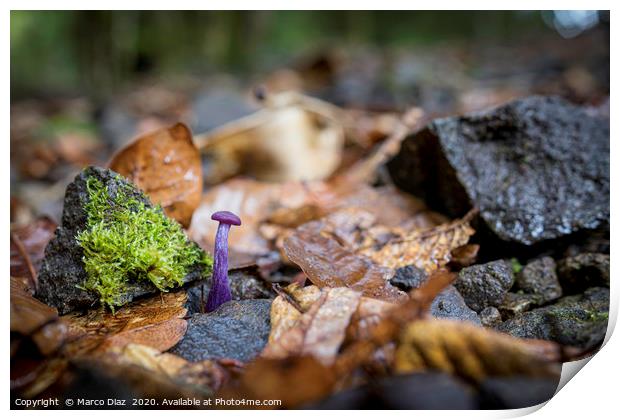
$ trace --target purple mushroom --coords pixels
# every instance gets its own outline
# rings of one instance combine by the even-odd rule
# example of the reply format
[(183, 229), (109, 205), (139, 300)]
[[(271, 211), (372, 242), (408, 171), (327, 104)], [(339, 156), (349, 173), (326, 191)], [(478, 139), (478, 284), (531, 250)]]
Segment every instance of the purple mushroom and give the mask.
[(232, 298), (228, 278), (228, 235), (231, 225), (240, 226), (241, 222), (240, 218), (236, 215), (228, 211), (220, 211), (215, 213), (211, 216), (212, 220), (218, 221), (219, 224), (215, 239), (214, 260), (212, 282), (211, 289), (208, 296), (206, 306), (206, 312), (212, 312), (225, 302), (229, 302)]

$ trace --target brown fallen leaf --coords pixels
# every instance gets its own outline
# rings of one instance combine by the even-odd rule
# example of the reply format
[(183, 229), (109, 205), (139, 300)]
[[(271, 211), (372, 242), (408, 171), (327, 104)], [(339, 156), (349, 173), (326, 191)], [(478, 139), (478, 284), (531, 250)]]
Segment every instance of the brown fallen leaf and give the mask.
[(394, 269), (409, 265), (413, 265), (430, 273), (446, 265), (449, 261), (453, 250), (466, 244), (474, 232), (469, 223), (475, 212), (471, 212), (462, 219), (430, 228), (411, 232), (401, 228), (387, 229), (381, 226), (370, 230), (363, 243), (359, 248), (359, 252), (378, 264)]
[(202, 170), (200, 153), (193, 143), (191, 133), (188, 127), (183, 124), (179, 123), (171, 127), (162, 129), (139, 137), (127, 146), (117, 152), (108, 165), (111, 169), (128, 178), (146, 193), (155, 204), (160, 204), (168, 216), (175, 219), (185, 227), (189, 226), (194, 212), (200, 203), (202, 191)]
[(35, 343), (39, 350), (44, 355), (49, 355), (57, 351), (64, 342), (67, 335), (67, 327), (64, 323), (60, 321), (56, 309), (50, 307), (41, 302), (33, 297), (22, 280), (17, 278), (11, 277), (10, 282), (10, 329), (12, 333), (17, 333), (22, 336), (30, 338)]
[[(331, 365), (345, 337), (345, 332), (352, 315), (357, 309), (362, 294), (347, 288), (339, 288), (329, 289), (325, 288), (309, 309), (298, 317), (291, 327), (284, 331), (278, 327), (278, 323), (284, 321), (287, 325), (290, 321), (286, 318), (277, 316), (277, 303), (275, 310), (272, 310), (272, 321), (273, 329), (268, 343), (262, 353), (262, 357), (269, 358), (283, 358), (296, 355), (311, 355), (325, 365)], [(283, 299), (279, 296), (276, 300)]]
[(11, 228), (10, 262), (11, 276), (28, 278), (33, 293), (36, 289), (36, 285), (37, 275), (43, 260), (46, 245), (53, 236), (57, 225), (54, 221), (47, 217), (41, 217), (23, 226)]
[[(351, 243), (357, 241), (357, 233), (353, 227), (359, 225), (365, 226), (372, 223), (372, 216), (362, 212), (350, 212), (340, 211), (329, 215), (325, 218), (307, 223), (296, 229), (294, 233), (288, 236), (284, 242), (284, 249), (287, 257), (304, 271), (312, 283), (321, 288), (328, 287), (347, 287), (362, 292), (364, 296), (390, 301), (402, 301), (407, 298), (404, 293), (389, 284), (388, 280), (392, 274), (390, 270), (375, 263), (365, 256), (357, 254), (351, 249)], [(354, 222), (349, 216), (356, 216)]]
[(105, 352), (114, 347), (121, 347), (130, 343), (142, 344), (164, 352), (176, 344), (184, 336), (187, 326), (187, 321), (183, 319), (188, 310), (184, 307), (187, 297), (185, 290), (172, 293), (166, 293), (137, 301), (120, 309), (113, 315), (103, 307), (90, 310), (86, 315), (71, 314), (61, 317), (69, 325), (72, 342), (65, 349), (65, 353), (71, 357), (88, 354), (94, 352)]
[(560, 349), (556, 343), (541, 341), (527, 341), (464, 322), (442, 319), (415, 321), (406, 326), (401, 334), (395, 354), (394, 368), (397, 373), (410, 373), (428, 369), (439, 370), (479, 382), (487, 376), (520, 375), (547, 376), (555, 376), (559, 374)]
[(358, 313), (362, 316), (369, 313), (371, 322), (362, 331), (353, 324), (350, 333), (359, 335), (359, 339), (351, 341), (340, 353), (333, 367), (338, 377), (345, 378), (361, 366), (375, 365), (377, 354), (384, 353), (385, 349), (389, 348), (391, 343), (396, 341), (403, 327), (409, 323), (423, 318), (427, 315), (432, 302), (436, 296), (456, 278), (455, 274), (443, 270), (439, 270), (431, 274), (421, 287), (410, 292), (410, 299), (400, 304), (387, 308), (387, 313), (380, 316), (378, 320), (372, 317), (373, 311), (375, 315), (380, 309), (373, 307)]
[[(265, 400), (280, 400), (282, 405), (276, 406), (264, 406), (248, 405), (244, 407), (237, 405), (232, 408), (260, 408), (266, 409), (281, 408), (295, 408), (307, 403), (318, 400), (330, 394), (335, 387), (337, 378), (331, 369), (310, 356), (295, 356), (282, 359), (273, 359), (259, 358), (250, 364), (237, 382), (231, 383), (215, 396), (219, 398), (232, 398), (242, 400), (254, 399)], [(224, 406), (215, 408), (228, 408)]]
[(104, 359), (112, 363), (137, 366), (167, 377), (175, 382), (205, 387), (212, 391), (217, 391), (230, 379), (231, 373), (225, 366), (214, 360), (205, 360), (200, 362), (192, 363), (181, 357), (170, 353), (163, 353), (156, 349), (140, 344), (130, 343), (123, 347), (116, 347), (103, 355)]
[(19, 392), (26, 397), (32, 397), (46, 389), (62, 374), (66, 363), (56, 357), (66, 340), (68, 331), (67, 327), (59, 318), (56, 310), (35, 299), (23, 279), (11, 277), (10, 282), (10, 319), (11, 343), (10, 347), (11, 363), (10, 373), (11, 389)]

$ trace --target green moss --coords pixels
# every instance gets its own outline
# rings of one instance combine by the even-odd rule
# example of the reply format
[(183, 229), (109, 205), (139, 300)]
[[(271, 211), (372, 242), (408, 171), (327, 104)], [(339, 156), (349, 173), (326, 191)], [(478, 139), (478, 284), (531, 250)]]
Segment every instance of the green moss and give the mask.
[(520, 262), (516, 258), (512, 258), (510, 261), (513, 273), (515, 275), (522, 271), (523, 267)]
[(203, 275), (208, 275), (212, 267), (212, 258), (195, 244), (187, 239), (181, 226), (175, 221), (165, 216), (161, 207), (148, 207), (131, 195), (131, 189), (127, 184), (119, 183), (122, 187), (113, 196), (98, 178), (88, 177), (87, 188), (90, 200), (85, 207), (88, 219), (87, 229), (79, 233), (77, 239), (83, 250), (84, 255), (83, 260), (88, 278), (81, 288), (97, 293), (102, 304), (106, 305), (112, 310), (124, 303), (122, 299), (127, 286), (127, 281), (149, 282), (164, 292), (174, 287), (182, 285), (185, 276), (198, 265), (202, 265), (205, 271)]

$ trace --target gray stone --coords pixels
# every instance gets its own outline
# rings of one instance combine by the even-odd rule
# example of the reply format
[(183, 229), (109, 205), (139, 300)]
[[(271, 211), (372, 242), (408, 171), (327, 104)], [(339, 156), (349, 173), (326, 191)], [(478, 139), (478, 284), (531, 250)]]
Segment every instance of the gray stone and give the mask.
[(461, 270), (454, 284), (463, 297), (467, 305), (474, 310), (479, 312), (488, 306), (497, 306), (502, 303), (507, 292), (513, 284), (514, 280), (512, 266), (502, 259), (488, 263), (470, 266)]
[(450, 285), (439, 294), (437, 296), (432, 303), (430, 311), (431, 315), (438, 318), (456, 319), (462, 321), (468, 321), (480, 326), (481, 322), (476, 312), (469, 308), (466, 304), (463, 298), (454, 286)]
[(420, 287), (427, 277), (427, 273), (423, 270), (413, 265), (401, 267), (396, 270), (394, 277), (389, 280), (392, 285), (406, 292), (410, 291), (412, 289), (416, 289)]
[[(248, 269), (229, 270), (228, 276), (233, 300), (260, 299), (272, 299), (276, 297), (276, 292), (257, 276), (254, 270)], [(199, 284), (193, 285), (186, 290), (188, 296), (186, 306), (190, 315), (201, 312), (201, 299), (203, 298), (205, 303), (210, 290), (212, 277)]]
[(548, 239), (554, 239), (586, 229), (593, 229), (609, 222), (609, 119), (603, 115), (589, 112), (584, 108), (571, 104), (560, 98), (536, 96), (514, 101), (500, 107), (459, 117), (439, 119), (405, 140), (399, 153), (388, 165), (392, 177), (398, 186), (421, 197), (435, 209), (455, 217), (464, 215), (472, 206), (480, 209), (480, 217), (495, 238), (514, 243), (529, 245)]
[(233, 301), (227, 302), (211, 313), (197, 313), (190, 318), (187, 331), (184, 337), (170, 352), (180, 356), (192, 362), (208, 359), (217, 359), (228, 358), (247, 362), (258, 356), (266, 344), (270, 331), (270, 314), (271, 300), (263, 299), (248, 299), (250, 300)]
[(538, 295), (508, 292), (505, 296), (503, 302), (498, 307), (499, 310), (504, 319), (512, 318), (514, 316), (525, 312), (541, 303), (541, 299)]
[[(87, 216), (83, 206), (90, 200), (86, 185), (87, 178), (92, 176), (100, 180), (107, 188), (111, 196), (115, 196), (119, 189), (130, 186), (130, 196), (144, 203), (148, 208), (153, 206), (143, 192), (111, 170), (95, 167), (88, 167), (78, 174), (73, 182), (68, 185), (65, 195), (63, 213), (61, 223), (45, 250), (45, 256), (38, 279), (37, 298), (49, 305), (56, 308), (61, 315), (74, 310), (90, 307), (98, 302), (99, 298), (95, 293), (83, 290), (77, 287), (83, 284), (87, 276), (82, 262), (83, 254), (82, 249), (76, 241), (76, 236), (87, 227)], [(159, 292), (151, 283), (133, 282), (129, 280), (127, 284), (127, 290), (120, 299), (122, 304), (129, 302), (142, 295)], [(187, 283), (201, 278), (201, 269), (198, 267), (184, 279)]]
[(589, 287), (596, 286), (602, 286), (609, 287), (610, 283), (610, 256), (605, 254), (591, 253), (578, 254), (579, 255), (561, 260), (558, 264), (558, 275), (563, 286), (570, 291), (581, 291)]
[(481, 322), (483, 326), (490, 327), (499, 324), (502, 320), (501, 313), (496, 307), (490, 306), (481, 311), (479, 315)]
[(528, 263), (516, 277), (516, 285), (526, 293), (534, 294), (540, 296), (540, 302), (545, 303), (556, 299), (562, 296), (562, 289), (558, 280), (555, 261), (550, 257), (544, 257)]
[(609, 289), (596, 287), (587, 290), (581, 295), (568, 296), (560, 299), (557, 303), (521, 314), (499, 325), (497, 329), (517, 337), (542, 339), (555, 341), (564, 345), (570, 345), (590, 349), (601, 343), (605, 335), (608, 321), (609, 299)]

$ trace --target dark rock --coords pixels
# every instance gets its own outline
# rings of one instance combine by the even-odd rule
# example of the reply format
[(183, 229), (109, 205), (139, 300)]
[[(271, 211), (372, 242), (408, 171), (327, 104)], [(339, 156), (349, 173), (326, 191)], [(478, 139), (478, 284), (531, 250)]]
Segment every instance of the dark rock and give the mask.
[(562, 296), (562, 289), (558, 280), (555, 261), (550, 257), (544, 257), (528, 263), (516, 277), (516, 285), (525, 292), (539, 296), (542, 304), (556, 299)]
[(479, 315), (481, 322), (483, 326), (490, 327), (499, 324), (502, 320), (501, 313), (496, 307), (490, 306), (481, 311)]
[(401, 267), (396, 270), (394, 277), (389, 280), (392, 285), (406, 292), (407, 292), (413, 289), (419, 288), (426, 279), (427, 275), (424, 270), (420, 269), (413, 265)]
[(442, 373), (429, 372), (410, 375), (392, 376), (380, 380), (377, 387), (377, 396), (387, 408), (396, 409), (472, 409), (477, 408), (475, 394), (467, 384), (448, 374)]
[(448, 374), (435, 372), (429, 372), (409, 375), (402, 375), (383, 378), (370, 385), (338, 393), (314, 404), (304, 407), (310, 409), (416, 409), (420, 410), (451, 409), (476, 409), (478, 405), (477, 396), (474, 390), (467, 384)]
[(480, 402), (480, 408), (485, 409), (512, 409), (529, 407), (540, 404), (549, 400), (553, 397), (560, 379), (527, 377), (517, 376), (510, 377), (494, 377), (485, 379), (479, 386)]
[(438, 318), (445, 318), (471, 322), (480, 326), (481, 322), (476, 312), (469, 308), (466, 304), (463, 298), (455, 287), (450, 285), (437, 296), (432, 303), (430, 311), (431, 315)]
[(563, 286), (568, 290), (574, 292), (578, 292), (593, 286), (602, 286), (609, 287), (610, 283), (610, 255), (594, 253), (584, 253), (579, 255), (561, 260), (558, 264), (558, 275)]
[(573, 105), (560, 98), (535, 96), (511, 102), (498, 108), (458, 117), (435, 120), (429, 126), (405, 140), (399, 153), (388, 165), (392, 177), (400, 187), (421, 197), (435, 209), (455, 217), (464, 215), (472, 206), (480, 209), (480, 217), (491, 232), (502, 241), (530, 245), (544, 240), (557, 238), (585, 229), (594, 229), (609, 221), (609, 119), (601, 115), (594, 115), (581, 107)]
[[(76, 241), (76, 236), (87, 227), (87, 216), (83, 206), (90, 200), (86, 185), (87, 178), (92, 176), (100, 180), (107, 188), (111, 196), (115, 196), (120, 189), (128, 185), (131, 190), (129, 196), (145, 203), (146, 207), (153, 207), (144, 193), (109, 169), (94, 167), (88, 167), (78, 174), (73, 182), (68, 185), (65, 195), (63, 213), (60, 226), (56, 230), (55, 235), (45, 248), (45, 256), (38, 279), (37, 297), (45, 303), (58, 309), (59, 314), (64, 314), (77, 309), (89, 307), (98, 302), (98, 296), (94, 293), (83, 290), (77, 287), (83, 283), (87, 276), (82, 262), (83, 254), (82, 249)], [(126, 293), (121, 298), (121, 303), (127, 303), (142, 295), (158, 292), (155, 286), (148, 283), (128, 281)], [(185, 277), (186, 282), (194, 281), (202, 278), (199, 269)]]
[(605, 335), (607, 327), (609, 306), (609, 289), (596, 287), (587, 290), (581, 295), (568, 296), (560, 299), (557, 303), (521, 314), (499, 325), (497, 329), (515, 336), (523, 338), (533, 338), (551, 340), (566, 345), (571, 345), (589, 349), (601, 343)]
[(503, 302), (504, 297), (513, 284), (514, 280), (512, 268), (505, 260), (498, 260), (489, 263), (471, 266), (461, 270), (454, 284), (463, 297), (467, 305), (474, 310), (478, 312), (489, 306), (497, 306)]
[[(269, 287), (257, 276), (253, 270), (239, 269), (241, 270), (232, 270), (228, 273), (232, 296), (233, 300), (260, 299), (275, 299), (276, 293)], [(189, 315), (201, 312), (201, 297), (204, 297), (205, 304), (210, 288), (212, 279), (210, 278), (199, 284), (195, 284), (187, 289), (187, 301), (186, 305)], [(202, 288), (204, 284), (204, 291)]]
[(221, 305), (215, 312), (201, 314), (201, 313), (194, 314), (189, 320), (187, 332), (184, 337), (170, 352), (178, 355), (190, 361), (195, 362), (207, 359), (216, 359), (227, 358), (239, 360), (245, 362), (252, 360), (260, 353), (266, 344), (270, 331), (270, 313), (271, 301), (266, 299), (250, 299), (238, 301), (231, 301)]
[(512, 318), (514, 316), (525, 312), (541, 303), (541, 299), (539, 296), (530, 294), (508, 292), (505, 296), (503, 302), (498, 307), (499, 310), (504, 319)]

